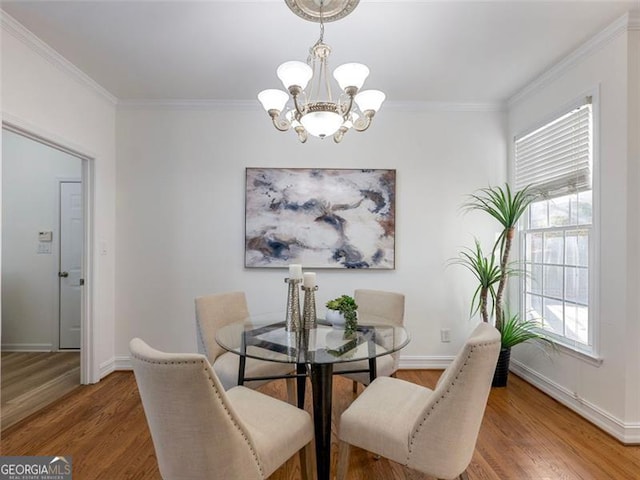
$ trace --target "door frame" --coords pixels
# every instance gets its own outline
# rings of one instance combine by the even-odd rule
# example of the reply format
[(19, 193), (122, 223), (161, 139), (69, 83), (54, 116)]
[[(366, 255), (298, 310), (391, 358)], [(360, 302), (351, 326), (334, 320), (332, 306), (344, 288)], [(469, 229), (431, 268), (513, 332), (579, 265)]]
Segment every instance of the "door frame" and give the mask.
[(95, 155), (83, 151), (81, 147), (69, 146), (73, 143), (50, 132), (43, 132), (39, 128), (13, 117), (8, 120), (6, 112), (2, 112), (2, 128), (78, 158), (82, 161), (82, 185), (84, 225), (83, 238), (83, 254), (82, 265), (85, 282), (81, 292), (81, 336), (80, 359), (80, 384), (96, 383), (100, 380), (99, 371), (94, 359), (95, 346), (93, 305), (94, 289), (94, 250), (93, 246), (94, 232), (94, 209)]

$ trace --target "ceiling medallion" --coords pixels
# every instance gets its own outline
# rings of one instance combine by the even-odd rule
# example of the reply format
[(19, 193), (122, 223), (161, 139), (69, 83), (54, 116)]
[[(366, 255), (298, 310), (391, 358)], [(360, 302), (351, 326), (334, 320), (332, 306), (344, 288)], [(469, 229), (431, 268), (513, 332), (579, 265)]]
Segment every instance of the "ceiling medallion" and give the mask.
[(322, 22), (332, 22), (343, 18), (353, 11), (358, 4), (360, 0), (284, 0), (288, 7), (298, 16), (306, 20), (314, 22), (320, 22), (322, 17)]

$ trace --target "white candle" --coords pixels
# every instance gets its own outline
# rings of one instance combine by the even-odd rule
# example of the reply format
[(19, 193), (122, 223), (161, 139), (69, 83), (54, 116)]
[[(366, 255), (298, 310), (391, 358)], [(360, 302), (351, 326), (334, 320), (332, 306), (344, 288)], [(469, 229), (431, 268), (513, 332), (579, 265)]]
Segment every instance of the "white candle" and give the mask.
[(316, 273), (314, 272), (307, 272), (305, 273), (304, 274), (304, 280), (303, 284), (305, 288), (314, 288), (316, 285)]
[(292, 279), (302, 279), (302, 265), (298, 264), (290, 264), (289, 267), (289, 278)]

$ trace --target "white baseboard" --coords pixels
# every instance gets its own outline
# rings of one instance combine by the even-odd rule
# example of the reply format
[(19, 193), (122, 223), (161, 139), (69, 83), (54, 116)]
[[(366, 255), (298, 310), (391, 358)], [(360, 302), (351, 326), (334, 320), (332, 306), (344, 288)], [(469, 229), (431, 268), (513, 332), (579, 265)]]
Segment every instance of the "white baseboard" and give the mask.
[(112, 358), (102, 363), (99, 366), (99, 378), (101, 379), (105, 377), (111, 373), (115, 370), (114, 365), (115, 360), (116, 359)]
[(4, 352), (50, 352), (54, 351), (53, 345), (49, 343), (47, 344), (37, 344), (19, 343), (14, 344), (2, 344), (0, 349)]
[[(400, 359), (399, 368), (408, 370), (415, 369), (445, 369), (453, 360), (455, 356), (402, 356), (401, 354)], [(105, 362), (100, 365), (100, 379), (114, 371), (132, 370), (130, 359), (128, 355), (118, 355)]]
[(413, 369), (445, 369), (452, 362), (455, 357), (453, 356), (406, 356), (400, 355), (399, 368), (408, 370)]
[(119, 371), (127, 371), (133, 369), (130, 361), (130, 357), (127, 355), (116, 355), (114, 361), (114, 370)]
[(510, 370), (570, 409), (574, 411), (624, 444), (640, 444), (640, 423), (626, 424), (599, 407), (577, 396), (572, 392), (542, 375), (520, 362), (511, 358)]
[(132, 370), (130, 359), (128, 355), (116, 355), (116, 356), (100, 364), (99, 375), (101, 379), (115, 371), (125, 371)]

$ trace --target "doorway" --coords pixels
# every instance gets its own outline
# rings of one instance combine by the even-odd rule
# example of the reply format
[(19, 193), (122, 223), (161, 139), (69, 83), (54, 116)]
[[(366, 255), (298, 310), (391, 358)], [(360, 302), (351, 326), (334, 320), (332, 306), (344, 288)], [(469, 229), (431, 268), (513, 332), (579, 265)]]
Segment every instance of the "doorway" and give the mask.
[(2, 128), (2, 386), (2, 430), (60, 397), (80, 384), (83, 312), (84, 258), (86, 231), (85, 221), (86, 201), (84, 193), (85, 159), (18, 131)]

